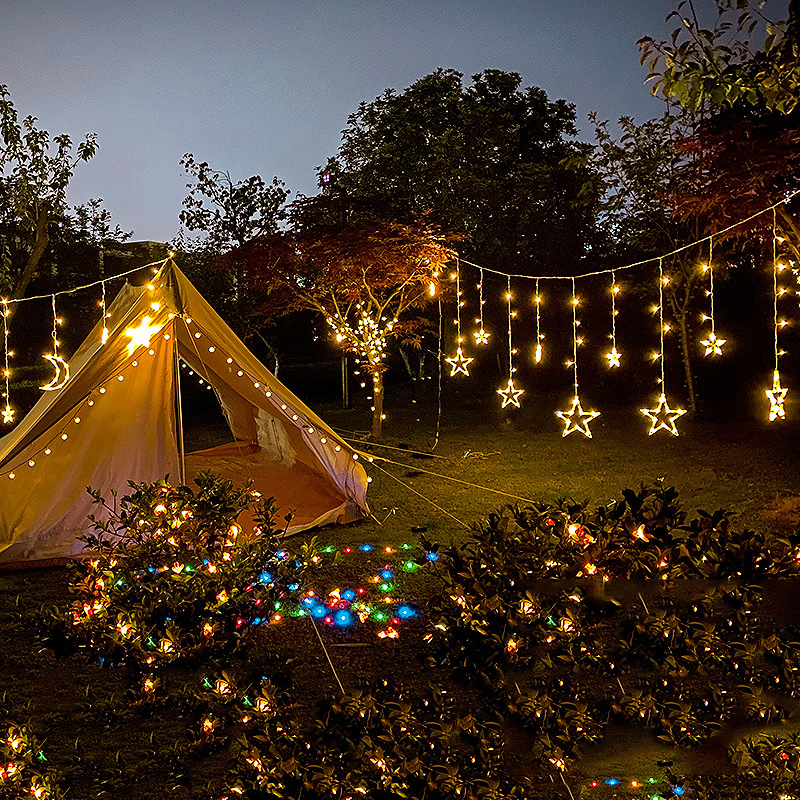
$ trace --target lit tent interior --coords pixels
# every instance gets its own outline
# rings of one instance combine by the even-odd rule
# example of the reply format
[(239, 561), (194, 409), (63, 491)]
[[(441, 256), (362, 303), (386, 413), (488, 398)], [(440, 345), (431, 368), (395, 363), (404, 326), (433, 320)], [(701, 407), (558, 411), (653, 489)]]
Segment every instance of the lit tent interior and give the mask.
[[(366, 501), (367, 477), (357, 455), (340, 437), (274, 377), (235, 335), (170, 258), (145, 286), (126, 283), (107, 311), (105, 344), (102, 319), (68, 363), (68, 377), (59, 390), (46, 392), (15, 429), (0, 440), (0, 564), (56, 559), (78, 555), (84, 544), (77, 538), (87, 531), (87, 514), (99, 512), (86, 488), (99, 489), (109, 501), (114, 488), (120, 498), (131, 491), (127, 481), (151, 482), (170, 474), (170, 481), (191, 483), (194, 475), (208, 469), (240, 484), (248, 480), (265, 497), (274, 496), (280, 511), (275, 519), (281, 526), (288, 510), (295, 510), (286, 533), (293, 533), (319, 525), (350, 522), (369, 513)], [(179, 364), (182, 360), (213, 387), (236, 441), (193, 453), (183, 453)]]

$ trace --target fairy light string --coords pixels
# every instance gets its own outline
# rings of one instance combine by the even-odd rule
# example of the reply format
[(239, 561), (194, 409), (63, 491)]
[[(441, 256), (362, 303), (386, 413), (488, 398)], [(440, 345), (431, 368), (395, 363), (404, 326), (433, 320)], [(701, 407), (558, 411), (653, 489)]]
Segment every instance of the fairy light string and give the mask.
[(454, 321), (457, 327), (457, 345), (456, 354), (444, 360), (451, 366), (450, 377), (460, 374), (465, 376), (469, 376), (468, 368), (474, 359), (463, 354), (462, 346), (463, 340), (461, 333), (461, 309), (463, 302), (461, 298), (460, 279), (460, 270), (457, 258), (456, 261), (455, 279), (456, 283), (456, 317)]
[(710, 321), (710, 331), (706, 339), (700, 342), (705, 348), (705, 355), (722, 355), (722, 348), (726, 340), (716, 336), (715, 321), (714, 278), (713, 255), (713, 236), (708, 237), (709, 247), (709, 260), (707, 264), (702, 265), (701, 270), (709, 273), (709, 289), (707, 292), (710, 302), (710, 316), (703, 314), (703, 321)]
[(542, 363), (543, 349), (542, 341), (544, 337), (541, 331), (541, 307), (542, 299), (539, 288), (539, 278), (535, 278), (535, 289), (534, 302), (536, 310), (536, 342), (534, 356), (534, 360), (536, 364)]
[(10, 377), (9, 358), (11, 354), (9, 351), (9, 340), (8, 319), (10, 312), (7, 301), (3, 299), (2, 303), (4, 354), (4, 369), (3, 374), (5, 387), (4, 394), (5, 405), (0, 411), (4, 424), (12, 424), (16, 413), (10, 402)]
[(608, 361), (609, 368), (616, 368), (620, 367), (620, 363), (621, 353), (617, 350), (616, 329), (616, 318), (618, 314), (616, 306), (616, 299), (620, 289), (616, 281), (616, 271), (612, 269), (611, 276), (611, 312), (612, 330), (611, 334), (612, 344), (612, 348), (605, 356)]
[(519, 398), (525, 391), (516, 387), (514, 383), (513, 377), (515, 370), (513, 363), (513, 356), (515, 352), (512, 341), (512, 318), (517, 314), (512, 309), (511, 277), (507, 276), (507, 287), (505, 296), (507, 305), (507, 329), (509, 368), (509, 375), (508, 382), (505, 387), (497, 390), (497, 394), (502, 398), (502, 408), (512, 405), (518, 408), (520, 407)]
[(479, 266), (479, 281), (477, 285), (479, 292), (479, 317), (474, 320), (479, 325), (479, 329), (473, 333), (476, 345), (487, 345), (491, 334), (485, 329), (484, 322), (484, 311), (483, 282), (484, 278), (483, 273), (483, 268)]
[(567, 362), (567, 366), (573, 366), (573, 385), (574, 393), (571, 407), (563, 411), (557, 411), (556, 415), (564, 424), (562, 438), (576, 431), (581, 433), (588, 438), (593, 438), (589, 425), (592, 420), (600, 414), (595, 411), (584, 411), (579, 398), (577, 363), (577, 354), (578, 346), (584, 342), (578, 335), (579, 321), (577, 317), (577, 307), (579, 303), (579, 299), (576, 293), (576, 279), (572, 276), (571, 281), (572, 295), (571, 299), (572, 311), (573, 353), (572, 360)]
[(666, 397), (664, 344), (665, 334), (671, 328), (664, 320), (664, 287), (668, 285), (671, 279), (663, 273), (663, 261), (659, 258), (658, 265), (658, 278), (659, 300), (658, 304), (659, 324), (659, 351), (654, 358), (660, 362), (660, 377), (658, 381), (660, 388), (660, 393), (656, 407), (652, 409), (640, 409), (641, 413), (650, 419), (650, 427), (647, 435), (652, 435), (661, 430), (665, 430), (675, 436), (679, 436), (675, 421), (686, 412), (685, 408), (670, 408)]
[(780, 356), (784, 354), (779, 348), (779, 329), (784, 326), (785, 321), (779, 320), (778, 309), (778, 299), (784, 292), (778, 289), (778, 273), (784, 270), (783, 264), (779, 263), (777, 255), (777, 244), (778, 240), (775, 209), (773, 209), (772, 251), (773, 271), (773, 294), (774, 366), (772, 388), (764, 390), (769, 402), (769, 412), (768, 421), (772, 422), (778, 419), (785, 420), (785, 414), (784, 402), (788, 393), (787, 389), (782, 387), (780, 382), (779, 363)]

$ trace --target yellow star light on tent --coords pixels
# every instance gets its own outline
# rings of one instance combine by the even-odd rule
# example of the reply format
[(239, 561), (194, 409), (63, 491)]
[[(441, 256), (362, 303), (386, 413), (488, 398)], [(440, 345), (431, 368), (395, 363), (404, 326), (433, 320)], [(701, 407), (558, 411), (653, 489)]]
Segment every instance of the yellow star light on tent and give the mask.
[(577, 431), (583, 434), (588, 438), (592, 438), (592, 434), (589, 428), (589, 424), (595, 417), (599, 416), (599, 412), (583, 410), (578, 396), (574, 395), (571, 407), (568, 410), (556, 412), (556, 416), (560, 418), (566, 425), (562, 434), (562, 438), (573, 432)]
[(508, 384), (503, 388), (496, 391), (503, 399), (502, 408), (506, 408), (509, 404), (520, 408), (519, 398), (525, 391), (522, 389), (517, 389), (514, 384), (513, 378), (509, 377)]
[(132, 327), (125, 330), (125, 335), (131, 338), (131, 340), (126, 347), (130, 356), (138, 346), (149, 347), (151, 337), (160, 330), (162, 326), (158, 325), (150, 325), (151, 319), (148, 315), (142, 318), (139, 326), (135, 328)]
[(8, 424), (13, 423), (15, 411), (9, 404), (5, 404), (7, 405), (2, 409), (2, 413), (3, 423)]
[(614, 346), (612, 350), (605, 354), (606, 359), (609, 361), (609, 367), (611, 368), (620, 366), (620, 362), (621, 354)]
[(659, 398), (657, 407), (652, 409), (640, 409), (642, 414), (650, 418), (651, 424), (648, 434), (652, 435), (660, 430), (665, 430), (675, 436), (678, 436), (678, 431), (675, 425), (675, 420), (687, 412), (681, 408), (671, 409), (668, 404), (666, 397), (662, 392)]
[(451, 365), (451, 377), (459, 373), (469, 377), (468, 366), (474, 359), (470, 357), (464, 357), (460, 344), (459, 344), (455, 355), (444, 360)]
[(701, 343), (705, 348), (705, 355), (722, 355), (722, 347), (726, 342), (728, 340), (717, 337), (715, 333), (711, 331), (707, 339), (701, 341)]
[(785, 419), (784, 401), (789, 389), (781, 387), (779, 371), (774, 370), (772, 390), (766, 389), (765, 393), (770, 402), (769, 417), (770, 422), (778, 418)]

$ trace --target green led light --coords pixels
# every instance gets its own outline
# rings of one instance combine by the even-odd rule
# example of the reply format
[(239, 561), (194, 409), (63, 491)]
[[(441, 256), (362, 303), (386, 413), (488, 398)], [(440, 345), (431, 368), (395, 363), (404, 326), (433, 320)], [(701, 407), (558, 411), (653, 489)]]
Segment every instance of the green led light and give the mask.
[(407, 571), (411, 571), (416, 568), (416, 564), (415, 563), (411, 561), (407, 561), (404, 565), (404, 567)]
[(279, 601), (275, 601), (274, 603), (274, 607), (276, 610), (281, 608), (281, 602)]
[(335, 548), (331, 545), (330, 545), (325, 548), (324, 552), (329, 553), (334, 552), (335, 550)]
[(384, 592), (388, 592), (392, 590), (392, 586), (390, 584), (384, 583), (382, 584), (381, 585), (381, 590)]
[(375, 614), (375, 618), (379, 621), (384, 621), (382, 620), (386, 619), (386, 615), (380, 612), (379, 612)]
[(402, 549), (406, 550), (411, 549), (411, 545), (410, 545), (406, 543), (402, 544)]

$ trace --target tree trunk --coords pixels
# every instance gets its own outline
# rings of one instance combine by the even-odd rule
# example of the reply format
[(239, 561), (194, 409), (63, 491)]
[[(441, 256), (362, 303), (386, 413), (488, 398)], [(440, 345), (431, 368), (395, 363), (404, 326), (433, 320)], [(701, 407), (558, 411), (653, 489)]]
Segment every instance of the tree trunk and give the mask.
[(382, 436), (383, 408), (384, 402), (384, 389), (381, 371), (373, 373), (373, 409), (372, 428), (371, 435), (373, 439), (380, 440)]
[(48, 226), (50, 221), (48, 209), (41, 209), (36, 224), (34, 245), (30, 253), (26, 264), (11, 294), (11, 299), (19, 299), (23, 297), (27, 287), (35, 275), (38, 264), (49, 242)]
[[(682, 359), (685, 373), (685, 383), (687, 391), (689, 403), (689, 410), (693, 418), (697, 416), (697, 404), (694, 383), (691, 366), (690, 346), (688, 324), (688, 310), (683, 310), (678, 316), (678, 321), (680, 330), (681, 350)], [(662, 385), (662, 393), (665, 388)]]

